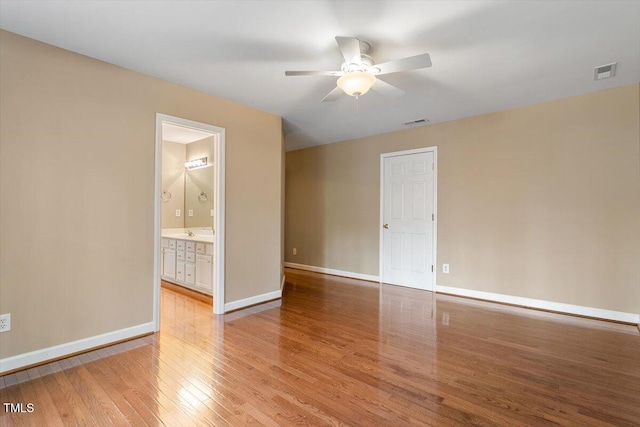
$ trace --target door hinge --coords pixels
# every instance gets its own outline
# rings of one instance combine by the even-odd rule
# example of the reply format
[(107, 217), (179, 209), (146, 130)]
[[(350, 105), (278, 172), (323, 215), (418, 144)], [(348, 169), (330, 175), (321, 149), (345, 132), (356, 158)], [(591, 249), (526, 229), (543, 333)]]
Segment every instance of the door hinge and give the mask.
[(432, 170), (434, 170), (434, 163), (432, 163)]
[(434, 266), (432, 264), (431, 266), (431, 272), (435, 271), (434, 270)]
[(435, 219), (433, 212), (432, 215), (432, 221), (436, 220)]

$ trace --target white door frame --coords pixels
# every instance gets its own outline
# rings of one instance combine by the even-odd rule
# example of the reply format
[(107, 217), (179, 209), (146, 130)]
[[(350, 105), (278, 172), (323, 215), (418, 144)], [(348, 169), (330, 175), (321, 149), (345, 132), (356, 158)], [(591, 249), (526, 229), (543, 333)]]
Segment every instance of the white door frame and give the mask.
[(225, 129), (220, 127), (180, 118), (164, 114), (156, 113), (155, 169), (154, 216), (154, 264), (153, 283), (154, 287), (153, 302), (153, 316), (154, 328), (156, 332), (160, 330), (160, 272), (161, 214), (162, 168), (162, 124), (165, 123), (202, 130), (216, 135), (214, 164), (215, 171), (214, 206), (214, 225), (213, 282), (213, 314), (224, 314), (225, 278), (224, 270), (225, 258)]
[(432, 289), (429, 290), (435, 293), (436, 287), (437, 255), (437, 223), (438, 219), (437, 210), (437, 172), (438, 168), (437, 157), (437, 146), (421, 148), (380, 154), (380, 202), (379, 245), (379, 280), (383, 284), (383, 249), (384, 241), (383, 237), (384, 211), (384, 162), (386, 158), (397, 156), (433, 152), (434, 171), (433, 187), (434, 185), (433, 198), (434, 219), (433, 224), (433, 237), (432, 260), (428, 260), (433, 267), (432, 278)]

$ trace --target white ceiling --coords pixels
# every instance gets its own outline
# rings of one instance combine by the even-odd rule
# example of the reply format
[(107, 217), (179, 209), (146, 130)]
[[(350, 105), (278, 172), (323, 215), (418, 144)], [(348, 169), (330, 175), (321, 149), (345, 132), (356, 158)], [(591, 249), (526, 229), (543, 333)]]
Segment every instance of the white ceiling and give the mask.
[(187, 144), (206, 138), (213, 136), (214, 134), (186, 127), (163, 123), (162, 126), (162, 137), (163, 141), (175, 142), (176, 143)]
[[(0, 1), (0, 28), (283, 116), (288, 150), (402, 129), (402, 122), (425, 117), (435, 123), (581, 94), (640, 81), (640, 1), (294, 1), (10, 1)], [(406, 96), (389, 100), (372, 91), (361, 98), (356, 112), (353, 98), (345, 96), (332, 103), (319, 102), (335, 85), (334, 77), (284, 77), (284, 70), (338, 70), (342, 59), (334, 39), (335, 35), (354, 36), (370, 42), (374, 59), (380, 63), (426, 52), (431, 54), (433, 68), (383, 76), (384, 80), (405, 90)], [(597, 82), (593, 80), (593, 67), (618, 61), (617, 77)]]

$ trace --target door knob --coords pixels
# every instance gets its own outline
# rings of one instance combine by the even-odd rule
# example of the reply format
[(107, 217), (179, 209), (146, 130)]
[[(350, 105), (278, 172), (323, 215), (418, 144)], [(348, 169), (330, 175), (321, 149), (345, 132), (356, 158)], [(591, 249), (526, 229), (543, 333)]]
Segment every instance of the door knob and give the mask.
[(389, 229), (389, 224), (385, 224), (382, 226), (386, 229)]

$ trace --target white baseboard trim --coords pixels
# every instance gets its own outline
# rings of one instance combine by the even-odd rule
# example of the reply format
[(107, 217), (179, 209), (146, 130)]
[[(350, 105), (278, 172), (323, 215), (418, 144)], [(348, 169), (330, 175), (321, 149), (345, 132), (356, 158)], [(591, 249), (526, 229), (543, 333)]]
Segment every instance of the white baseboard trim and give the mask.
[(487, 292), (453, 287), (436, 285), (436, 292), (460, 296), (475, 298), (488, 301), (504, 303), (539, 309), (604, 319), (622, 322), (633, 323), (640, 323), (640, 315), (636, 314), (582, 306), (528, 298)]
[(284, 265), (286, 267), (308, 271), (316, 272), (321, 273), (338, 276), (363, 280), (375, 282), (379, 282), (379, 276), (358, 273), (339, 270), (326, 268), (322, 267), (311, 266), (297, 263), (285, 262)]
[(0, 359), (0, 374), (10, 371), (37, 364), (94, 348), (99, 347), (138, 336), (154, 332), (154, 322), (150, 322), (118, 330), (91, 337), (30, 352)]
[(282, 297), (282, 290), (279, 290), (263, 294), (227, 303), (226, 303), (224, 307), (225, 313), (233, 310), (237, 310), (243, 308), (253, 305), (273, 300), (278, 299)]

